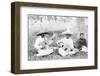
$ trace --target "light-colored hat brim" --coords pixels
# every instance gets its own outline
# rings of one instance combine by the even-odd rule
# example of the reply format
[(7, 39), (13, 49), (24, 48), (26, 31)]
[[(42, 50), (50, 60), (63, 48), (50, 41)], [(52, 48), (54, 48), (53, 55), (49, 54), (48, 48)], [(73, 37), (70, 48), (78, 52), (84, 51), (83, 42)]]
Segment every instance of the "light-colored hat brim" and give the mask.
[(64, 31), (66, 32), (62, 32), (62, 34), (74, 34), (72, 32)]

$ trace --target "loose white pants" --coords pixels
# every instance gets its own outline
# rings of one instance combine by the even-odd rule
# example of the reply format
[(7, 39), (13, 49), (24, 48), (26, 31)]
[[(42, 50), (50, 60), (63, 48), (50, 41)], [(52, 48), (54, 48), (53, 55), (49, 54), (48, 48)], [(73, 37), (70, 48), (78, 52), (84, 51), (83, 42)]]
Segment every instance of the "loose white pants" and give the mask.
[(42, 56), (51, 54), (53, 51), (53, 49), (39, 49), (38, 52), (39, 53), (35, 56)]

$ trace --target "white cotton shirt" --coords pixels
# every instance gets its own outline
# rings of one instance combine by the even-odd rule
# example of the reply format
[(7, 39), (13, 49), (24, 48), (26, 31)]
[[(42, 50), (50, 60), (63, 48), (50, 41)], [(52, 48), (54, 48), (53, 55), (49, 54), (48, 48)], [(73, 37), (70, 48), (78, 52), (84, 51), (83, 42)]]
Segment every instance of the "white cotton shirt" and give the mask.
[(36, 38), (34, 46), (36, 49), (40, 49), (42, 46), (39, 44), (42, 43), (44, 41), (44, 37), (43, 39), (40, 35), (38, 38), (37, 36), (37, 40)]
[(61, 39), (57, 41), (57, 45), (59, 42), (63, 42), (64, 43), (64, 47), (67, 48), (68, 48), (72, 49), (74, 45), (73, 44), (73, 40), (70, 38), (68, 38), (68, 39), (64, 37), (64, 38)]

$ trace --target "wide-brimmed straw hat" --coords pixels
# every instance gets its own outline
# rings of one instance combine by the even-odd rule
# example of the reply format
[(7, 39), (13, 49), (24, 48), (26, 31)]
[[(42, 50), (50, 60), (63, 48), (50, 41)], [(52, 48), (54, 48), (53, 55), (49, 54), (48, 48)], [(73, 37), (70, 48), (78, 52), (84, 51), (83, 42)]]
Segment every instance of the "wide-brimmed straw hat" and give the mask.
[(50, 35), (52, 33), (49, 31), (45, 30), (41, 30), (35, 35), (39, 36), (44, 35)]
[(65, 30), (67, 31), (62, 32), (62, 34), (66, 35), (69, 34), (67, 35), (72, 35), (74, 33), (68, 29)]
[(49, 32), (40, 32), (42, 33), (38, 33), (37, 36), (45, 35), (49, 35), (51, 33)]

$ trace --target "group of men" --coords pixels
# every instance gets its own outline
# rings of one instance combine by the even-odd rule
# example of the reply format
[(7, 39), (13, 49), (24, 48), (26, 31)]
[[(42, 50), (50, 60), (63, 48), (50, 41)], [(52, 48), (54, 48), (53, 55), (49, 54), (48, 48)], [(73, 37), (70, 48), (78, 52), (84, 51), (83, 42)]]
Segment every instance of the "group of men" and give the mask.
[(64, 37), (60, 39), (56, 40), (57, 47), (56, 45), (56, 47), (50, 46), (54, 41), (55, 36), (56, 36), (58, 35), (54, 35), (54, 32), (53, 34), (54, 36), (49, 35), (52, 33), (48, 32), (44, 32), (37, 34), (37, 40), (36, 38), (34, 46), (38, 51), (36, 52), (39, 52), (35, 55), (38, 56), (43, 56), (48, 55), (52, 53), (56, 50), (58, 50), (59, 55), (64, 56), (68, 55), (72, 55), (79, 51), (83, 50), (86, 51), (84, 50), (88, 51), (86, 50), (87, 46), (87, 42), (85, 38), (84, 37), (84, 33), (80, 33), (80, 37), (77, 41), (77, 45), (75, 48), (74, 45), (73, 41), (71, 37), (73, 33), (71, 31), (67, 30), (63, 32), (62, 33), (62, 34)]

